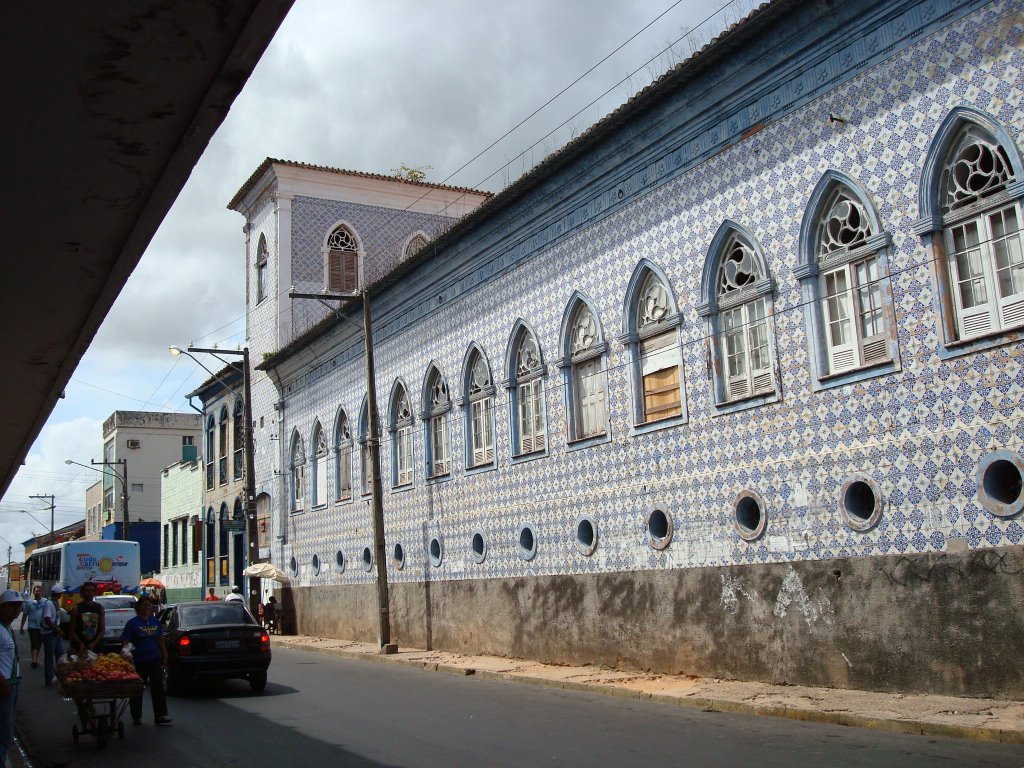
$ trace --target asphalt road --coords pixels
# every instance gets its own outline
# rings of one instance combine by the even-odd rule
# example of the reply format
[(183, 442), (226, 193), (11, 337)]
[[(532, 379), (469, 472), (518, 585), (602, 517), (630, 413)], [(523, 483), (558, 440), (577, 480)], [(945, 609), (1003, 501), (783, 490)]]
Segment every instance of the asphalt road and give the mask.
[(254, 697), (242, 680), (209, 684), (192, 696), (170, 699), (171, 728), (155, 728), (148, 699), (144, 703), (144, 725), (134, 728), (128, 718), (126, 738), (99, 750), (89, 736), (73, 746), (70, 731), (76, 715), (73, 705), (42, 685), (41, 671), (28, 670), (19, 710), (26, 743), (39, 768), (138, 765), (155, 768), (328, 765), (367, 768), (382, 766), (744, 766), (871, 766), (1024, 766), (1024, 747), (916, 736), (694, 709), (342, 659), (299, 650), (276, 649), (266, 693)]

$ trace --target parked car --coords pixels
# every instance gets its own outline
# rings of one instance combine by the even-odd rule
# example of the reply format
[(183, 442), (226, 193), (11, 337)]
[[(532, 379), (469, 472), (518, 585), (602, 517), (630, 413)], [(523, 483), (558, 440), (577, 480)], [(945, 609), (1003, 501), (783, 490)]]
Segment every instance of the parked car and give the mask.
[(266, 686), (268, 669), (271, 661), (270, 637), (241, 602), (229, 601), (191, 602), (167, 606), (159, 616), (165, 628), (165, 640), (168, 652), (167, 681), (169, 693), (181, 693), (187, 691), (196, 678), (234, 678), (247, 679), (254, 694), (262, 692)]
[(103, 650), (109, 652), (118, 652), (121, 647), (121, 634), (126, 623), (136, 615), (135, 609), (136, 597), (132, 595), (100, 595), (95, 598), (96, 602), (104, 608), (105, 628), (103, 646)]

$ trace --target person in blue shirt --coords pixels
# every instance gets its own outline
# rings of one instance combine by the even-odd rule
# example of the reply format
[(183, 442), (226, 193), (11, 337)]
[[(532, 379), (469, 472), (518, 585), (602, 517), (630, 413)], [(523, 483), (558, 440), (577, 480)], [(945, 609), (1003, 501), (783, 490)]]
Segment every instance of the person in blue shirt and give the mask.
[(30, 639), (31, 657), (31, 668), (36, 669), (39, 665), (38, 660), (42, 645), (41, 632), (41, 618), (46, 601), (42, 596), (42, 588), (38, 584), (33, 587), (32, 597), (24, 602), (20, 628), (20, 633), (24, 634), (27, 622)]
[[(122, 632), (122, 646), (125, 650), (130, 643), (133, 647), (132, 658), (136, 671), (149, 688), (152, 701), (155, 723), (161, 726), (170, 724), (172, 720), (168, 715), (164, 679), (164, 670), (167, 664), (167, 655), (162, 624), (153, 616), (153, 604), (149, 596), (144, 596), (135, 603), (136, 616), (127, 622)], [(134, 725), (141, 725), (142, 707), (142, 697), (130, 698), (130, 709)]]

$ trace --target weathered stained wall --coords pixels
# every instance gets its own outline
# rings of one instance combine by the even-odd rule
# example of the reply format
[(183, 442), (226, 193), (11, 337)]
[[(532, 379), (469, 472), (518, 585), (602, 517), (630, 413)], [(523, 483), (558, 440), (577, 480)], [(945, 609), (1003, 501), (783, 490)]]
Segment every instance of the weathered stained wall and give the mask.
[[(394, 584), (391, 588), (394, 639), (399, 645), (531, 659), (557, 664), (596, 663), (611, 667), (794, 684), (908, 692), (1015, 698), (1024, 697), (1024, 588), (1024, 552), (1018, 547), (978, 551), (680, 570)], [(373, 584), (290, 589), (300, 633), (372, 641), (376, 639), (376, 593)]]

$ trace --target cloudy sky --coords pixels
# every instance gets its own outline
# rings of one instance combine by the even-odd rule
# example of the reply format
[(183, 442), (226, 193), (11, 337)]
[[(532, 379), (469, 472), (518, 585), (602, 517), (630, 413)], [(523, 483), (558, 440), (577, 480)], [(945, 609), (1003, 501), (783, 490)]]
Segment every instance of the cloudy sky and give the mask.
[[(380, 0), (372, 4), (343, 0), (298, 0), (133, 273), (0, 505), (0, 535), (14, 546), (14, 559), (21, 558), (21, 542), (48, 527), (46, 504), (30, 498), (31, 494), (55, 494), (57, 528), (84, 518), (84, 491), (100, 474), (63, 463), (67, 457), (86, 464), (101, 457), (101, 422), (115, 410), (190, 411), (184, 396), (207, 376), (189, 358), (168, 355), (169, 344), (234, 347), (244, 341), (243, 218), (224, 206), (266, 156), (384, 174), (403, 165), (428, 168), (428, 181), (498, 191), (747, 12), (752, 0), (521, 0), (516, 3), (474, 2), (470, 0)], [(45, 526), (18, 512), (29, 509)]]

